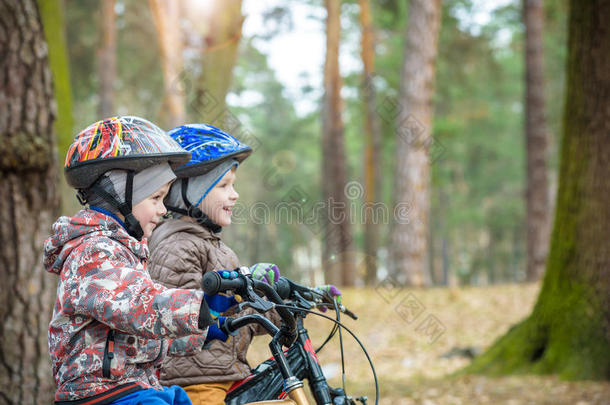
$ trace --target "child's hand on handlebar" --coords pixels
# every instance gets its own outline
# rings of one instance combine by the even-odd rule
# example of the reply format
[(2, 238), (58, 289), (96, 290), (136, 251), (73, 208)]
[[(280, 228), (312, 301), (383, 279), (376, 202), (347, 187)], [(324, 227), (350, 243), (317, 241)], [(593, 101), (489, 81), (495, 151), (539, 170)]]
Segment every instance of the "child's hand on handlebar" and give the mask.
[[(204, 293), (204, 298), (208, 305), (210, 314), (213, 319), (217, 319), (222, 315), (228, 310), (239, 303), (234, 296), (230, 296), (223, 293), (219, 293), (215, 295), (211, 296)], [(234, 271), (222, 270), (216, 272), (224, 279), (234, 279), (238, 277), (238, 273)]]
[(279, 268), (275, 264), (269, 263), (258, 263), (249, 268), (253, 279), (258, 281), (262, 281), (273, 287), (275, 283), (279, 280), (280, 276)]
[(210, 344), (212, 340), (219, 340), (225, 343), (229, 338), (229, 337), (222, 328), (226, 320), (225, 316), (219, 316), (214, 324), (209, 326), (207, 335), (205, 340), (204, 347), (205, 348)]
[[(321, 294), (325, 295), (332, 299), (336, 299), (337, 304), (341, 304), (342, 293), (336, 286), (328, 284), (330, 285), (325, 285), (319, 286), (314, 289)], [(328, 307), (322, 306), (319, 308), (321, 312), (326, 312), (327, 308)]]

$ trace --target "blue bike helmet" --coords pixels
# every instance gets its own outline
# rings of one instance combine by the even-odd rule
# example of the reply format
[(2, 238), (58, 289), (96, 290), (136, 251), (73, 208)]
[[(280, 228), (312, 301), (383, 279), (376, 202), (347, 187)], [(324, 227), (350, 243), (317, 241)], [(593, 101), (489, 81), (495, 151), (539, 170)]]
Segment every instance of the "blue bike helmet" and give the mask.
[[(252, 153), (252, 149), (248, 146), (229, 134), (215, 127), (201, 123), (184, 125), (171, 130), (167, 133), (179, 144), (191, 154), (191, 161), (173, 171), (179, 179), (172, 186), (165, 202), (167, 209), (181, 215), (186, 215), (194, 218), (202, 225), (214, 232), (220, 232), (221, 227), (215, 223), (204, 213), (198, 208), (199, 204), (215, 183), (210, 184), (206, 183), (210, 176), (214, 177), (222, 176), (224, 171), (229, 170), (231, 166), (240, 164), (244, 160)], [(198, 193), (198, 188), (203, 184), (207, 184), (204, 194)], [(189, 184), (194, 187), (189, 192)], [(214, 169), (221, 173), (213, 173)], [(220, 179), (215, 177), (214, 182)]]
[(173, 129), (167, 133), (192, 155), (190, 161), (183, 166), (174, 171), (179, 178), (192, 177), (207, 173), (222, 162), (228, 159), (234, 159), (239, 163), (246, 159), (252, 152), (251, 148), (231, 135), (213, 126), (202, 123), (188, 124)]

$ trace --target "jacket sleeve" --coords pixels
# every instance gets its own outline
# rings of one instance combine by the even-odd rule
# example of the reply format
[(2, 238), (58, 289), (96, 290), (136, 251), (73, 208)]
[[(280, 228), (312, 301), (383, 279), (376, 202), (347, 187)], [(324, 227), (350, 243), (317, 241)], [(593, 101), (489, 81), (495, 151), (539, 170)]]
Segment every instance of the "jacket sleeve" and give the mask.
[(172, 339), (169, 340), (169, 348), (168, 353), (172, 356), (186, 356), (195, 354), (203, 349), (205, 342), (206, 333), (205, 335), (194, 335)]
[[(192, 239), (179, 237), (181, 235), (172, 235), (169, 239), (161, 241), (152, 253), (149, 261), (148, 270), (152, 278), (156, 281), (169, 288), (184, 288), (201, 289), (201, 265), (202, 255), (201, 250)], [(185, 356), (194, 354), (202, 350), (205, 340), (205, 336), (198, 335), (171, 339), (169, 343), (169, 354), (173, 356)]]
[(199, 335), (199, 339), (204, 339), (206, 331), (198, 329), (198, 319), (203, 293), (195, 290), (168, 289), (152, 280), (142, 264), (133, 265), (125, 256), (124, 248), (119, 244), (109, 239), (98, 239), (84, 244), (83, 249), (68, 265), (67, 271), (62, 272), (63, 285), (70, 293), (62, 295), (64, 299), (62, 303), (65, 311), (89, 316), (113, 328), (123, 332), (147, 338), (176, 337), (191, 335)]

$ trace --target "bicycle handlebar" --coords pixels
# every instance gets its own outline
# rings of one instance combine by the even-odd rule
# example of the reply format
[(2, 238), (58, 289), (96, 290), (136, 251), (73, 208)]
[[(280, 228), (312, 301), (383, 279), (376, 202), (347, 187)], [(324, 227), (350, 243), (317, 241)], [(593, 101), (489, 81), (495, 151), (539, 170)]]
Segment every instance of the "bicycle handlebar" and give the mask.
[(223, 279), (219, 273), (215, 271), (211, 271), (206, 273), (203, 275), (202, 284), (204, 292), (209, 295), (215, 295), (220, 292), (224, 292), (228, 290), (236, 291), (234, 292), (238, 293), (243, 292), (242, 290), (246, 285), (243, 279), (239, 278), (231, 279)]
[[(274, 289), (266, 283), (261, 281), (253, 280), (241, 274), (236, 279), (224, 279), (218, 272), (212, 271), (204, 274), (202, 284), (205, 293), (209, 295), (213, 295), (230, 290), (242, 296), (254, 304), (255, 309), (266, 310), (274, 308), (273, 304), (261, 299), (253, 290), (255, 288), (263, 292), (266, 297), (272, 302), (276, 304), (283, 304), (283, 301)], [(296, 338), (296, 322), (291, 312), (285, 308), (281, 307), (275, 307), (276, 311), (282, 320), (282, 326), (280, 330), (282, 337), (280, 342), (288, 348)]]
[[(297, 283), (285, 277), (280, 277), (273, 287), (261, 281), (249, 279), (255, 289), (262, 291), (269, 300), (277, 304), (283, 304), (283, 300), (296, 298), (299, 295), (307, 301), (319, 302), (332, 305), (333, 301), (328, 297), (308, 287)], [(245, 276), (241, 275), (234, 279), (223, 279), (218, 272), (206, 272), (203, 277), (203, 287), (206, 294), (212, 295), (229, 290), (235, 291), (238, 294), (251, 297), (247, 290), (248, 284)], [(278, 307), (278, 312), (286, 322), (288, 327), (292, 328), (294, 320), (291, 321), (292, 315), (288, 312), (283, 315)], [(339, 310), (355, 320), (357, 316), (347, 308), (341, 305)]]
[(270, 335), (274, 336), (280, 329), (271, 322), (271, 321), (259, 314), (249, 314), (238, 318), (234, 318), (230, 317), (226, 318), (225, 322), (222, 327), (223, 331), (229, 335), (233, 334), (236, 331), (240, 328), (252, 323), (256, 323), (262, 326)]
[[(322, 293), (311, 288), (297, 283), (285, 277), (281, 277), (275, 284), (274, 287), (281, 299), (298, 298), (297, 294), (298, 294), (307, 301), (320, 302), (324, 304), (334, 305), (332, 298), (326, 294)], [(359, 319), (356, 315), (343, 305), (339, 305), (340, 311), (355, 320)]]

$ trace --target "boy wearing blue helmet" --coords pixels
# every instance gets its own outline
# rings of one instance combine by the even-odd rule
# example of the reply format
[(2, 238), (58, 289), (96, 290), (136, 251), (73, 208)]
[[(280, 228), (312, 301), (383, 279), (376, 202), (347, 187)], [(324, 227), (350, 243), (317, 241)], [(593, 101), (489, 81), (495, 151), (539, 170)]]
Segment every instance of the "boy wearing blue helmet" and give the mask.
[[(149, 240), (151, 254), (148, 268), (152, 278), (167, 286), (180, 286), (184, 288), (196, 288), (200, 285), (203, 274), (209, 271), (238, 268), (240, 264), (236, 255), (220, 238), (220, 229), (231, 224), (232, 210), (239, 196), (234, 187), (236, 167), (252, 153), (251, 148), (230, 135), (214, 127), (203, 124), (192, 124), (179, 127), (169, 133), (179, 144), (192, 154), (191, 160), (185, 165), (175, 170), (178, 180), (173, 184), (166, 200), (167, 208), (174, 213), (174, 218), (161, 222)], [(163, 385), (179, 385), (184, 387), (193, 403), (223, 404), (226, 393), (233, 383), (246, 377), (251, 371), (246, 359), (247, 349), (254, 335), (265, 333), (255, 325), (240, 329), (237, 335), (229, 339), (216, 325), (211, 325), (204, 350), (192, 356), (170, 357), (164, 362), (159, 376)], [(223, 313), (237, 303), (232, 296), (217, 296), (208, 302), (212, 313), (220, 325), (224, 320)], [(279, 278), (279, 269), (273, 264), (260, 263), (252, 267), (253, 276), (272, 284)]]

